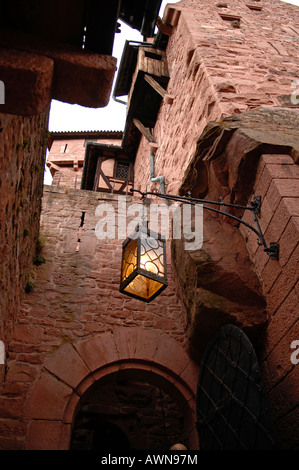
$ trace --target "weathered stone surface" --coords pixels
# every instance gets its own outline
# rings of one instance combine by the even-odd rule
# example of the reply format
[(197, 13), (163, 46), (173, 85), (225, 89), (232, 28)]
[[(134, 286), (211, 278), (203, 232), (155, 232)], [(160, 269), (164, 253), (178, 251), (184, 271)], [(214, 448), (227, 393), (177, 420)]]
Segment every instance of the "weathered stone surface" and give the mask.
[(103, 366), (109, 362), (113, 362), (118, 360), (118, 356), (112, 334), (110, 332), (103, 334), (97, 335), (90, 338), (85, 339), (75, 344), (76, 349), (84, 361), (92, 371), (102, 366)]
[(213, 122), (208, 125), (197, 143), (197, 149), (185, 173), (180, 191), (181, 195), (191, 190), (193, 197), (212, 199), (217, 200), (222, 193), (229, 194), (229, 200), (225, 202), (246, 204), (249, 197), (252, 193), (257, 167), (261, 154), (266, 153), (284, 154), (291, 153), (291, 149), (299, 150), (299, 111), (280, 108), (269, 108), (263, 107), (235, 116), (227, 117), (221, 123)]
[[(75, 103), (89, 107), (102, 107), (107, 105), (109, 100), (113, 80), (116, 67), (116, 59), (108, 55), (103, 55), (85, 51), (81, 48), (63, 44), (55, 43), (41, 39), (37, 41), (35, 36), (5, 29), (1, 29), (0, 47), (15, 50), (17, 55), (19, 54), (21, 59), (23, 54), (27, 53), (29, 57), (33, 56), (36, 63), (35, 68), (38, 67), (41, 71), (45, 70), (42, 64), (47, 63), (52, 65), (52, 70), (53, 76), (51, 92), (51, 98), (71, 103)], [(38, 94), (38, 83), (34, 83), (34, 88), (30, 94)], [(42, 89), (48, 84), (52, 76), (52, 73), (42, 85)], [(10, 76), (14, 77), (14, 68), (11, 67)], [(14, 81), (12, 90), (18, 83)], [(39, 111), (35, 109), (35, 114)]]
[(24, 412), (25, 417), (32, 419), (62, 420), (67, 401), (73, 390), (55, 377), (44, 371), (41, 378), (36, 384), (32, 391), (31, 400), (27, 402), (27, 406)]
[[(272, 107), (281, 106), (277, 98), (282, 95), (289, 95), (289, 100), (284, 103), (286, 114), (292, 104), (290, 95), (295, 89), (292, 84), (299, 77), (298, 42), (298, 7), (271, 0), (271, 8), (266, 12), (252, 12), (244, 2), (234, 3), (234, 9), (241, 18), (240, 29), (232, 28), (230, 22), (223, 20), (220, 16), (221, 9), (216, 8), (215, 3), (209, 1), (204, 3), (187, 0), (167, 7), (165, 21), (171, 24), (176, 16), (166, 52), (170, 78), (166, 92), (174, 96), (174, 100), (171, 106), (164, 102), (161, 107), (153, 133), (159, 147), (156, 154), (155, 163), (156, 175), (164, 175), (168, 193), (176, 193), (181, 185), (183, 175), (196, 152), (197, 143), (207, 124), (212, 121), (223, 122), (224, 118), (232, 115), (236, 118), (244, 113), (262, 106)], [(144, 174), (150, 176), (149, 167), (149, 143), (142, 138), (136, 159), (134, 184), (137, 189), (144, 189), (149, 180), (145, 180)], [(261, 142), (265, 127), (255, 126), (254, 135), (246, 134), (248, 138)], [(269, 126), (273, 120), (272, 139), (277, 138), (276, 131), (285, 122), (279, 116), (276, 121), (270, 116)], [(281, 133), (280, 145), (289, 145), (288, 134)], [(204, 134), (208, 147), (210, 141), (208, 132)], [(204, 193), (204, 182), (200, 181), (200, 191)], [(289, 58), (286, 63), (286, 56), (280, 54), (285, 49)], [(290, 28), (290, 17), (295, 31)], [(278, 16), (281, 27), (276, 26)]]
[(204, 219), (204, 241), (202, 249), (195, 251), (184, 251), (184, 243), (180, 240), (174, 240), (172, 253), (177, 274), (182, 286), (184, 302), (189, 313), (190, 327), (190, 350), (192, 357), (198, 361), (206, 345), (218, 328), (227, 323), (235, 324), (246, 331), (251, 339), (256, 343), (267, 322), (266, 306), (259, 280), (254, 272), (241, 234), (239, 230), (226, 223), (221, 223), (217, 218), (206, 215)]
[(67, 343), (59, 348), (53, 353), (48, 356), (44, 364), (45, 368), (52, 373), (61, 380), (73, 388), (76, 388), (81, 381), (90, 373), (90, 371), (77, 352), (71, 344)]
[[(55, 451), (60, 450), (59, 444), (61, 435), (65, 426), (62, 422), (58, 421), (40, 420), (33, 420), (30, 425), (29, 430), (28, 437), (27, 450), (53, 450)], [(41, 435), (45, 436), (41, 445)]]
[[(298, 196), (292, 193), (298, 185), (285, 185), (286, 173), (277, 168), (278, 164), (294, 165), (298, 160), (298, 120), (288, 123), (289, 110), (270, 111), (265, 108), (241, 115), (246, 111), (261, 105), (277, 105), (276, 97), (287, 93), (293, 80), (298, 77), (297, 42), (298, 16), (294, 7), (271, 0), (271, 10), (267, 11), (267, 26), (260, 28), (265, 16), (253, 14), (242, 1), (236, 3), (237, 13), (248, 16), (237, 29), (217, 16), (214, 3), (185, 0), (176, 7), (182, 10), (181, 19), (174, 24), (167, 51), (171, 76), (168, 92), (175, 97), (172, 104), (163, 102), (153, 134), (159, 145), (156, 155), (156, 173), (165, 175), (168, 193), (179, 191), (184, 171), (188, 168), (193, 193), (217, 200), (220, 195), (230, 202), (246, 202), (259, 186), (265, 194), (261, 212), (261, 222), (268, 235), (278, 236), (284, 255), (273, 267), (254, 236), (231, 225), (228, 218), (206, 217), (204, 223), (205, 240), (202, 251), (186, 253), (178, 240), (172, 248), (186, 308), (182, 305), (176, 276), (169, 263), (169, 288), (149, 306), (127, 298), (118, 292), (121, 249), (121, 240), (98, 241), (94, 247), (87, 243), (87, 251), (76, 251), (82, 210), (86, 212), (85, 236), (88, 241), (96, 223), (95, 210), (100, 198), (115, 205), (117, 200), (95, 193), (54, 188), (45, 190), (42, 228), (47, 236), (45, 249), (46, 265), (36, 271), (35, 289), (26, 296), (19, 314), (15, 336), (10, 343), (0, 402), (1, 419), (0, 444), (3, 448), (58, 448), (63, 433), (63, 448), (67, 448), (71, 425), (78, 405), (78, 394), (82, 395), (96, 382), (105, 377), (105, 365), (117, 377), (127, 368), (123, 377), (138, 377), (142, 380), (156, 379), (159, 385), (168, 384), (176, 396), (184, 396), (185, 404), (193, 401), (198, 369), (187, 358), (185, 350), (188, 326), (187, 311), (190, 319), (191, 355), (199, 360), (202, 349), (215, 330), (224, 323), (231, 322), (243, 328), (255, 344), (271, 316), (273, 322), (262, 337), (263, 373), (281, 431), (281, 441), (294, 448), (297, 425), (294, 401), (285, 399), (287, 389), (295, 389), (295, 365), (290, 362), (290, 343), (298, 333), (297, 307), (298, 303), (298, 242), (289, 235), (298, 225)], [(18, 217), (12, 205), (3, 208), (5, 230), (1, 243), (4, 262), (2, 281), (13, 307), (5, 301), (5, 327), (14, 322), (15, 303), (20, 283), (19, 271), (33, 253), (29, 250), (25, 261), (14, 267), (14, 261), (28, 247), (23, 243), (15, 243), (15, 219), (27, 235), (28, 212), (24, 211), (24, 219)], [(135, 185), (144, 190), (149, 178), (149, 145), (142, 139), (135, 165)], [(20, 191), (18, 168), (27, 172), (26, 163), (31, 165), (31, 153), (26, 151), (25, 159), (16, 163), (14, 185), (8, 177), (2, 188), (4, 193)], [(65, 50), (55, 57), (63, 62), (60, 70), (63, 76), (66, 69), (78, 70)], [(82, 360), (95, 372), (73, 389), (86, 373)], [(67, 370), (67, 363), (79, 365), (78, 375)], [(89, 72), (91, 64), (88, 60), (78, 65)], [(7, 138), (12, 141), (19, 132), (8, 131)], [(34, 182), (30, 202), (37, 201)], [(275, 169), (267, 167), (269, 151)], [(207, 122), (213, 123), (199, 141)], [(21, 142), (22, 150), (28, 149), (28, 141)], [(12, 170), (3, 164), (4, 176)], [(19, 120), (15, 126), (27, 125), (25, 120)], [(13, 426), (12, 421), (18, 421), (25, 426)], [(159, 360), (160, 370), (152, 373)], [(100, 341), (100, 334), (110, 339)], [(185, 379), (188, 386), (181, 392)], [(145, 328), (150, 334), (139, 334)], [(284, 249), (290, 236), (290, 246)], [(9, 280), (4, 274), (11, 271)], [(259, 170), (259, 161), (265, 165)], [(267, 294), (267, 312), (264, 298)], [(14, 430), (18, 438), (11, 437)], [(234, 118), (222, 119), (232, 114)], [(30, 146), (34, 143), (35, 131)]]
[(70, 103), (76, 103), (88, 107), (94, 107), (94, 108), (107, 106), (109, 101), (113, 79), (116, 68), (116, 59), (110, 56), (89, 53), (85, 53), (80, 51), (69, 51), (56, 54), (54, 58), (55, 64), (52, 98)]
[(48, 112), (31, 117), (22, 117), (0, 113), (0, 127), (1, 131), (0, 148), (0, 172), (1, 176), (0, 187), (0, 320), (0, 337), (4, 342), (9, 341), (13, 328), (17, 313), (20, 307), (20, 300), (23, 296), (25, 287), (29, 280), (33, 281), (35, 276), (35, 270), (33, 266), (33, 259), (36, 254), (36, 243), (38, 238), (43, 178), (45, 159), (46, 131), (48, 120)]
[(17, 115), (28, 116), (43, 113), (47, 111), (50, 105), (52, 89), (52, 84), (54, 68), (54, 61), (50, 58), (27, 52), (10, 49), (1, 48), (0, 53), (0, 76), (5, 86), (5, 104), (0, 104), (0, 111), (3, 113), (9, 113)]
[[(298, 320), (294, 316), (294, 305), (298, 303), (298, 204), (299, 196), (297, 155), (299, 144), (298, 122), (299, 116), (298, 110), (258, 108), (252, 111), (225, 119), (219, 123), (210, 123), (198, 143), (197, 152), (186, 173), (181, 193), (191, 190), (193, 196), (216, 200), (225, 194), (224, 202), (247, 204), (256, 196), (262, 196), (259, 222), (267, 244), (276, 241), (279, 245), (279, 259), (275, 261), (270, 259), (258, 244), (256, 234), (240, 223), (240, 231), (243, 235), (252, 264), (247, 260), (244, 273), (246, 278), (252, 268), (256, 274), (251, 278), (256, 280), (259, 290), (250, 292), (250, 280), (244, 278), (236, 279), (241, 273), (237, 271), (243, 264), (238, 253), (244, 241), (225, 238), (228, 229), (224, 222), (221, 228), (228, 251), (237, 255), (236, 268), (224, 261), (229, 255), (224, 252), (221, 240), (214, 236), (213, 223), (206, 218), (204, 228), (212, 242), (208, 244), (187, 262), (187, 269), (183, 269), (182, 256), (176, 262), (178, 274), (183, 271), (183, 281), (188, 268), (199, 278), (199, 286), (193, 282), (193, 290), (187, 278), (184, 287), (184, 299), (189, 299), (191, 316), (190, 344), (192, 355), (200, 354), (201, 338), (208, 338), (212, 330), (228, 322), (234, 323), (244, 329), (259, 351), (264, 382), (269, 395), (273, 415), (278, 422), (278, 436), (282, 447), (286, 446), (286, 427), (280, 400), (277, 383), (284, 392), (289, 385), (293, 369), (290, 359), (289, 345), (298, 334)], [(296, 424), (291, 402), (287, 407), (289, 416), (288, 425), (295, 433)], [(244, 211), (243, 220), (254, 226), (251, 211)], [(213, 253), (219, 257), (216, 269), (211, 269), (210, 257)], [(243, 211), (235, 209), (234, 214), (240, 217)], [(226, 222), (230, 222), (229, 218), (222, 217)], [(175, 254), (180, 251), (174, 246)]]

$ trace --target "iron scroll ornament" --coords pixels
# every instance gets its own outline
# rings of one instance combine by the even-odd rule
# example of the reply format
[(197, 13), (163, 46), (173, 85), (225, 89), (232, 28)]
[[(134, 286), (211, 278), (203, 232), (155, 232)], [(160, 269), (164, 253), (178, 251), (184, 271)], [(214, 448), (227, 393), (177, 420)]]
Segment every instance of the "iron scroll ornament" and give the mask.
[[(257, 241), (259, 245), (264, 247), (264, 252), (268, 255), (271, 260), (279, 260), (279, 246), (277, 242), (270, 242), (269, 246), (267, 245), (258, 220), (261, 207), (261, 196), (255, 196), (252, 202), (251, 201), (249, 206), (245, 206), (227, 203), (224, 203), (220, 197), (220, 201), (215, 201), (193, 198), (190, 196), (180, 196), (163, 194), (156, 192), (144, 192), (132, 188), (129, 190), (133, 193), (135, 192), (140, 194), (143, 200), (147, 200), (147, 196), (154, 196), (163, 199), (193, 205), (200, 205), (204, 209), (224, 215), (244, 225), (254, 232), (259, 237)], [(239, 218), (229, 213), (226, 209), (226, 207), (251, 211), (256, 228)], [(224, 210), (222, 210), (207, 206), (207, 204), (222, 206)]]

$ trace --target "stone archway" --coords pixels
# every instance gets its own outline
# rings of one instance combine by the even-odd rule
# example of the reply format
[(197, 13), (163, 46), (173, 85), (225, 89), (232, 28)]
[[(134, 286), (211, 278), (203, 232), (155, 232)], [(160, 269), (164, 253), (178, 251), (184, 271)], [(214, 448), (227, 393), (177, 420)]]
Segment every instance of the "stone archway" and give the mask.
[(196, 427), (196, 392), (198, 377), (198, 366), (190, 359), (181, 345), (163, 332), (136, 327), (130, 328), (115, 326), (111, 331), (80, 340), (74, 344), (65, 343), (47, 357), (39, 378), (25, 404), (24, 418), (30, 422), (28, 434), (27, 449), (34, 450), (69, 450), (73, 421), (80, 399), (87, 389), (100, 379), (117, 371), (132, 370), (138, 371), (139, 376), (144, 376), (146, 380), (150, 380), (173, 396), (185, 411), (187, 432), (190, 449), (194, 450), (198, 449), (198, 441)]

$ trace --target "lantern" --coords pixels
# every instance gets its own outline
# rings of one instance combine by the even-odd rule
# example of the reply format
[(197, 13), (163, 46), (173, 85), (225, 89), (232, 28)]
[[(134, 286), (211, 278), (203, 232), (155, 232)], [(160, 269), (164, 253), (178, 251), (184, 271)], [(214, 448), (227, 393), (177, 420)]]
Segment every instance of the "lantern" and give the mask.
[(148, 303), (161, 293), (167, 286), (166, 257), (166, 244), (165, 240), (161, 235), (149, 230), (146, 224), (141, 224), (136, 227), (136, 232), (123, 242), (122, 253), (122, 262), (121, 273), (120, 292)]

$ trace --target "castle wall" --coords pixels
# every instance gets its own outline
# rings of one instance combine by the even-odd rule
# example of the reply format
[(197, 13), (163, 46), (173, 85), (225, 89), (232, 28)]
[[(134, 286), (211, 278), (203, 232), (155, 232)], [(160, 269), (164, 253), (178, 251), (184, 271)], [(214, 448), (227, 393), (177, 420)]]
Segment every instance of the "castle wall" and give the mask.
[[(28, 444), (27, 435), (32, 418), (45, 420), (60, 429), (60, 407), (65, 408), (70, 395), (68, 389), (70, 383), (75, 389), (85, 377), (89, 378), (90, 372), (82, 363), (82, 359), (72, 367), (73, 356), (67, 351), (76, 347), (79, 342), (86, 345), (81, 353), (85, 362), (93, 362), (88, 367), (93, 370), (103, 366), (111, 353), (105, 342), (100, 354), (94, 349), (98, 335), (114, 334), (118, 344), (128, 348), (133, 336), (129, 339), (122, 334), (116, 335), (115, 329), (122, 327), (130, 337), (136, 329), (149, 331), (151, 338), (150, 342), (140, 344), (134, 353), (150, 362), (154, 354), (170, 368), (178, 364), (184, 371), (183, 357), (174, 350), (162, 351), (155, 344), (162, 333), (184, 350), (186, 338), (185, 333), (187, 322), (186, 312), (177, 294), (178, 290), (168, 252), (168, 287), (157, 299), (147, 304), (121, 294), (119, 290), (122, 239), (97, 240), (94, 230), (99, 219), (95, 214), (96, 207), (101, 203), (112, 204), (117, 214), (118, 196), (46, 186), (44, 190), (42, 215), (40, 232), (45, 241), (42, 253), (46, 262), (37, 268), (33, 291), (25, 295), (10, 346), (6, 377), (1, 391), (0, 404), (1, 416), (0, 447), (6, 449), (25, 449)], [(31, 448), (56, 448), (57, 442), (50, 444), (46, 435), (46, 444), (35, 430), (44, 423), (34, 422)], [(46, 399), (44, 394), (59, 393), (63, 394), (52, 408), (49, 404), (53, 398)], [(58, 376), (57, 381), (46, 374), (48, 384), (44, 390), (45, 368)], [(75, 415), (68, 414), (68, 435)], [(84, 224), (80, 232), (82, 212), (85, 212)], [(62, 380), (68, 384), (65, 389), (59, 385)], [(23, 413), (26, 401), (30, 411)], [(63, 369), (69, 378), (60, 376)], [(34, 389), (40, 390), (38, 399)], [(167, 342), (161, 341), (162, 350)], [(80, 393), (74, 392), (77, 401)], [(65, 442), (63, 448), (68, 448), (69, 443)], [(98, 366), (93, 365), (95, 360), (99, 362)], [(127, 203), (132, 201), (128, 196)]]
[[(296, 6), (274, 0), (263, 2), (253, 2), (261, 11), (250, 10), (245, 1), (223, 2), (194, 2), (186, 0), (180, 2), (173, 7), (181, 12), (177, 24), (173, 28), (166, 51), (167, 60), (170, 78), (166, 92), (175, 98), (172, 104), (162, 103), (153, 133), (158, 146), (155, 158), (155, 174), (164, 176), (167, 192), (173, 194), (177, 192), (185, 171), (195, 151), (197, 141), (206, 125), (210, 121), (221, 121), (223, 117), (244, 112), (262, 105), (268, 106), (291, 105), (290, 95), (294, 92), (293, 83), (299, 75), (298, 43), (299, 39), (299, 12)], [(147, 184), (154, 187), (150, 180), (149, 145), (143, 137), (136, 157), (135, 170), (135, 187), (144, 189)], [(232, 24), (232, 20), (223, 20), (220, 15), (234, 15), (240, 17), (240, 24)], [(216, 6), (226, 4), (227, 8)]]
[(24, 296), (26, 286), (30, 288), (30, 282), (36, 268), (34, 264), (34, 258), (37, 253), (36, 246), (38, 240), (41, 203), (47, 134), (48, 113), (29, 117), (0, 114), (1, 141), (0, 154), (0, 247), (0, 276), (1, 280), (0, 301), (0, 337), (7, 347), (10, 339), (20, 306), (20, 299)]
[[(262, 119), (259, 129), (250, 130), (250, 122), (246, 127), (246, 136), (242, 133), (228, 142), (231, 137), (229, 133), (221, 137), (215, 132), (214, 142), (212, 127), (202, 134), (209, 121), (218, 121), (214, 126), (225, 129), (224, 118), (241, 114), (259, 107), (269, 108), (284, 107), (286, 117), (288, 109), (298, 107), (294, 94), (299, 73), (299, 7), (276, 1), (250, 2), (262, 10), (251, 10), (244, 1), (222, 3), (183, 1), (169, 9), (180, 10), (180, 18), (174, 24), (166, 51), (170, 77), (167, 92), (175, 98), (172, 104), (163, 102), (153, 132), (158, 148), (155, 154), (155, 176), (164, 176), (167, 194), (178, 194), (184, 178), (184, 191), (188, 184), (188, 178), (192, 179), (193, 192), (214, 200), (221, 196), (228, 202), (240, 202), (247, 187), (255, 182), (255, 195), (262, 195), (261, 224), (267, 243), (272, 241), (280, 243), (280, 256), (278, 261), (271, 260), (258, 244), (256, 235), (242, 226), (241, 230), (251, 259), (251, 268), (259, 280), (261, 290), (267, 303), (266, 309), (269, 325), (261, 339), (263, 352), (259, 357), (276, 427), (278, 445), (283, 448), (296, 448), (298, 431), (296, 390), (298, 386), (298, 370), (291, 360), (292, 344), (298, 337), (298, 209), (298, 142), (295, 129), (288, 128), (275, 149), (275, 155), (260, 155), (264, 152), (256, 150), (260, 142), (266, 142), (272, 150), (275, 139), (264, 140)], [(191, 316), (193, 343), (197, 348), (201, 341), (206, 342), (208, 335), (204, 335), (205, 328), (217, 328), (219, 300), (224, 306), (220, 323), (235, 313), (225, 307), (227, 299), (231, 299), (241, 261), (239, 255), (240, 246), (227, 243), (227, 249), (235, 254), (236, 268), (229, 274), (229, 265), (225, 266), (225, 275), (221, 276), (221, 267), (227, 255), (220, 256), (223, 240), (215, 242), (218, 232), (213, 236), (213, 224), (205, 221), (203, 250), (194, 254), (192, 262), (180, 252), (175, 243), (176, 271), (184, 288), (184, 299)], [(159, 186), (150, 182), (150, 145), (143, 137), (136, 156), (134, 187), (143, 190)], [(244, 299), (233, 298), (240, 303), (240, 317), (233, 320), (247, 329), (248, 314), (243, 324), (241, 312), (248, 300), (243, 286), (239, 293)], [(218, 268), (206, 274), (208, 268), (205, 251), (218, 262)], [(227, 279), (230, 284), (220, 299), (214, 298)], [(270, 118), (273, 133), (278, 132), (283, 123)], [(188, 273), (191, 268), (198, 277), (194, 284), (190, 283)], [(239, 172), (244, 176), (241, 184), (235, 182), (235, 175)], [(215, 308), (215, 321), (204, 319)], [(210, 284), (212, 293), (198, 289)], [(193, 158), (202, 163), (190, 168)], [(256, 157), (261, 159), (255, 176)], [(169, 22), (178, 17), (169, 12)], [(245, 215), (245, 221), (252, 223), (252, 217)], [(259, 309), (253, 309), (252, 321)], [(243, 163), (248, 152), (248, 165)], [(209, 168), (206, 173), (202, 168)]]
[[(262, 195), (261, 224), (267, 240), (280, 242), (280, 257), (278, 261), (269, 260), (258, 246), (254, 235), (230, 226), (222, 237), (221, 225), (228, 222), (212, 218), (207, 231), (213, 241), (206, 240), (209, 272), (216, 278), (208, 277), (200, 253), (193, 255), (195, 268), (191, 272), (189, 260), (182, 250), (176, 260), (181, 266), (172, 267), (170, 247), (168, 243), (168, 288), (149, 305), (119, 294), (121, 239), (98, 240), (95, 236), (96, 208), (102, 202), (110, 204), (117, 210), (117, 196), (73, 189), (76, 176), (80, 179), (80, 169), (75, 170), (76, 160), (82, 158), (84, 148), (81, 141), (71, 148), (69, 140), (55, 142), (52, 162), (64, 155), (67, 162), (59, 165), (65, 187), (45, 187), (40, 233), (45, 241), (42, 252), (46, 262), (30, 272), (31, 291), (26, 293), (17, 318), (13, 319), (13, 312), (18, 311), (21, 292), (28, 275), (26, 262), (13, 265), (14, 254), (32, 253), (38, 230), (38, 221), (32, 221), (32, 212), (38, 216), (40, 208), (36, 194), (41, 195), (41, 176), (38, 171), (41, 155), (37, 147), (43, 135), (43, 116), (29, 120), (4, 116), (4, 125), (17, 126), (12, 136), (14, 159), (3, 160), (3, 174), (13, 176), (2, 183), (1, 192), (8, 194), (12, 183), (16, 198), (3, 205), (3, 212), (8, 214), (2, 245), (5, 256), (10, 252), (10, 265), (3, 264), (3, 284), (11, 299), (5, 300), (3, 322), (8, 333), (15, 326), (5, 367), (0, 365), (3, 379), (0, 398), (0, 449), (68, 449), (75, 414), (81, 398), (91, 385), (110, 374), (120, 374), (126, 367), (140, 373), (142, 378), (151, 381), (158, 377), (158, 387), (167, 383), (174, 394), (181, 394), (194, 407), (198, 370), (186, 353), (190, 334), (194, 345), (206, 332), (204, 320), (214, 327), (222, 325), (213, 321), (214, 301), (225, 318), (251, 330), (268, 326), (259, 337), (261, 365), (276, 428), (279, 446), (283, 448), (297, 448), (296, 392), (298, 385), (296, 365), (291, 361), (291, 343), (298, 338), (298, 264), (298, 176), (296, 154), (262, 152), (257, 170), (249, 165), (256, 195)], [(261, 4), (261, 10), (251, 10), (242, 0), (226, 6), (185, 0), (175, 6), (182, 13), (170, 36), (167, 52), (170, 79), (167, 92), (175, 97), (172, 104), (163, 102), (154, 131), (158, 147), (155, 157), (155, 174), (165, 176), (167, 193), (178, 193), (186, 169), (194, 157), (198, 141), (209, 121), (240, 114), (259, 106), (290, 106), (293, 81), (299, 73), (298, 44), (299, 31), (298, 8), (272, 0)], [(217, 162), (208, 175), (211, 193), (221, 188), (227, 198), (236, 193), (234, 183), (242, 155), (250, 153), (252, 141), (256, 143), (256, 134), (250, 139), (250, 128), (246, 137), (241, 131), (228, 147), (226, 141), (216, 150), (226, 158)], [(142, 137), (135, 163), (135, 188), (144, 190), (150, 180), (149, 143)], [(189, 425), (194, 428), (196, 416), (189, 410)], [(190, 315), (188, 300), (202, 313), (201, 319), (194, 308)], [(207, 149), (212, 154), (220, 140)], [(255, 314), (249, 319), (251, 308)]]
[[(279, 242), (279, 261), (272, 261), (256, 242), (256, 236), (243, 226), (241, 230), (247, 242), (247, 246), (256, 271), (261, 281), (264, 293), (267, 300), (267, 309), (270, 321), (264, 337), (261, 358), (261, 364), (264, 380), (267, 390), (279, 444), (283, 448), (296, 448), (298, 431), (298, 401), (296, 396), (299, 384), (299, 380), (296, 350), (299, 334), (298, 303), (299, 229), (299, 168), (289, 155), (263, 155), (260, 160), (252, 198), (256, 195), (261, 196), (263, 200), (259, 221), (267, 242)], [(246, 215), (243, 219), (248, 221), (250, 217)]]

